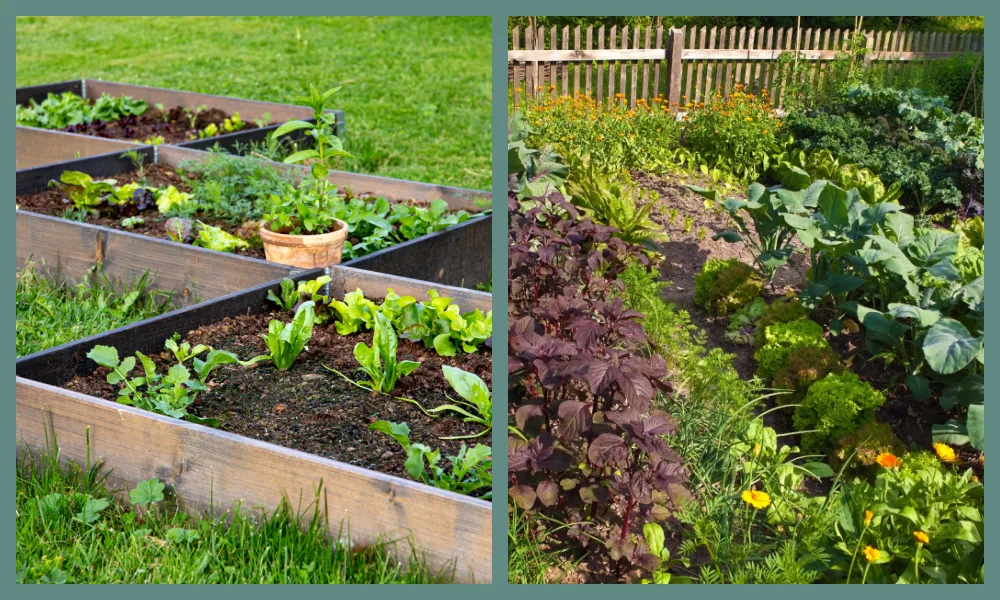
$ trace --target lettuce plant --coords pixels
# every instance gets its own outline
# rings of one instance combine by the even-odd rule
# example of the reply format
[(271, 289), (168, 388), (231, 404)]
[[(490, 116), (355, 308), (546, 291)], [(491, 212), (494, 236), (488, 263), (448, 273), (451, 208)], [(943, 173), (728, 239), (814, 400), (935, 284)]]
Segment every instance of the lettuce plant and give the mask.
[(354, 356), (362, 370), (370, 377), (370, 382), (363, 382), (374, 390), (385, 393), (391, 392), (398, 380), (411, 373), (419, 367), (421, 363), (413, 361), (397, 361), (396, 356), (397, 352), (398, 340), (392, 325), (388, 318), (380, 313), (376, 313), (372, 346), (359, 342), (354, 349)]
[(305, 348), (312, 335), (313, 327), (315, 322), (314, 303), (311, 301), (300, 304), (291, 323), (285, 323), (275, 318), (269, 322), (268, 332), (261, 335), (265, 340), (272, 359), (276, 367), (281, 370), (288, 370), (292, 365), (294, 361)]
[(458, 439), (478, 437), (490, 432), (492, 428), (492, 402), (490, 390), (483, 380), (474, 374), (448, 365), (442, 365), (444, 377), (455, 392), (460, 396), (463, 400), (453, 400), (454, 404), (445, 404), (426, 411), (430, 413), (453, 412), (463, 417), (463, 422), (481, 424), (485, 428), (477, 433), (465, 436), (454, 436), (441, 439)]

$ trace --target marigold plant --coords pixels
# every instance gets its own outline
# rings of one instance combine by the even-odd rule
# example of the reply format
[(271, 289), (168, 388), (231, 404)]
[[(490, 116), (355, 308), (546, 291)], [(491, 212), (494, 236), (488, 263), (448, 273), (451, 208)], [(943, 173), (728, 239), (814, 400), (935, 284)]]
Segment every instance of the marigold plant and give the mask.
[(783, 124), (775, 112), (765, 89), (759, 94), (748, 93), (740, 83), (727, 99), (717, 92), (713, 95), (708, 103), (686, 103), (682, 141), (686, 147), (699, 154), (708, 166), (726, 171), (745, 181), (753, 181), (769, 167), (770, 157), (779, 152), (779, 132)]
[(650, 100), (639, 99), (635, 108), (630, 108), (626, 99), (620, 95), (611, 102), (599, 102), (592, 96), (577, 94), (539, 100), (528, 100), (520, 107), (540, 142), (551, 144), (563, 154), (589, 155), (594, 164), (606, 173), (615, 173), (630, 169), (647, 167), (668, 161), (679, 140), (679, 127), (674, 113), (669, 110), (667, 101), (661, 97)]

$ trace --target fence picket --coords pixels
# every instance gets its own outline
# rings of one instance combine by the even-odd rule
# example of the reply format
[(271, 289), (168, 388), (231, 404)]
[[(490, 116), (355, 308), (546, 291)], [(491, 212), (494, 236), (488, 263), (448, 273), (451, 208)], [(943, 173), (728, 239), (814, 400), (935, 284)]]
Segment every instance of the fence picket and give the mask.
[[(599, 27), (596, 50), (593, 41), (594, 27), (587, 26), (585, 44), (581, 26), (574, 27), (572, 43), (568, 25), (560, 33), (557, 27), (512, 27), (508, 62), (512, 99), (516, 107), (530, 98), (557, 98), (561, 95), (595, 94), (598, 102), (613, 101), (620, 95), (633, 109), (640, 100), (649, 101), (665, 93), (668, 104), (708, 102), (716, 92), (729, 97), (737, 83), (755, 94), (767, 89), (774, 107), (787, 105), (785, 95), (791, 84), (807, 85), (825, 94), (834, 74), (832, 63), (839, 53), (850, 49), (853, 35), (863, 36), (868, 52), (864, 61), (890, 84), (899, 79), (907, 65), (928, 74), (932, 61), (971, 52), (981, 53), (984, 43), (983, 35), (949, 32), (922, 33), (900, 30), (868, 31), (779, 28), (756, 28), (736, 27), (656, 28), (645, 26), (645, 37), (639, 28), (613, 26), (606, 38), (604, 26)], [(799, 71), (791, 80), (778, 60), (784, 52), (798, 53)], [(596, 85), (593, 77), (594, 63), (597, 67)]]

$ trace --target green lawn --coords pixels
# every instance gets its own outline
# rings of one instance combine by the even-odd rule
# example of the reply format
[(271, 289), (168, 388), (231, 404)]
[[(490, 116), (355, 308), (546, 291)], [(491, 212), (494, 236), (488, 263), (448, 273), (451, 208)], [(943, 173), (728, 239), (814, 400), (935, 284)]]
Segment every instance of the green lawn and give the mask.
[(16, 85), (23, 86), (82, 77), (289, 103), (312, 82), (323, 87), (349, 81), (337, 98), (347, 120), (346, 148), (360, 158), (355, 170), (396, 178), (488, 190), (491, 184), (491, 18), (485, 17), (18, 17), (16, 21)]

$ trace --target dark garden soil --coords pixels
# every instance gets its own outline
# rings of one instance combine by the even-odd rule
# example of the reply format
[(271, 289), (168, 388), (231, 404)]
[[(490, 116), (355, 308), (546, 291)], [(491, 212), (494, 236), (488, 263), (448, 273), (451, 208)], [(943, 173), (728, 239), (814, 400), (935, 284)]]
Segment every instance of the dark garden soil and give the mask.
[[(411, 430), (410, 441), (441, 449), (443, 457), (457, 455), (463, 441), (470, 447), (478, 443), (490, 444), (490, 434), (466, 440), (444, 440), (440, 437), (470, 435), (483, 430), (454, 416), (428, 417), (415, 405), (358, 387), (324, 367), (329, 367), (357, 381), (368, 380), (353, 357), (353, 348), (359, 341), (371, 345), (371, 331), (342, 337), (331, 323), (314, 327), (313, 338), (288, 371), (280, 371), (268, 360), (249, 367), (223, 366), (214, 371), (207, 391), (201, 393), (190, 411), (198, 416), (219, 418), (222, 430), (389, 474), (408, 477), (404, 465), (406, 454), (390, 436), (367, 429), (375, 421), (407, 422)], [(450, 402), (455, 395), (441, 372), (444, 363), (476, 374), (491, 385), (491, 352), (439, 357), (434, 350), (400, 339), (397, 360), (414, 360), (423, 363), (416, 371), (400, 380), (391, 395), (413, 399), (428, 409)], [(275, 312), (229, 318), (187, 333), (183, 340), (233, 352), (245, 360), (268, 352), (261, 334), (267, 331), (270, 319), (290, 320), (289, 312)], [(64, 388), (113, 401), (118, 391), (106, 381), (107, 369), (99, 368), (90, 376), (71, 379)], [(176, 361), (168, 351), (154, 357), (163, 372)]]
[[(108, 122), (100, 121), (67, 126), (63, 131), (99, 137), (141, 142), (156, 136), (161, 136), (166, 144), (175, 144), (198, 139), (198, 133), (214, 123), (219, 131), (216, 135), (229, 133), (223, 130), (223, 121), (233, 116), (220, 109), (207, 109), (197, 113), (193, 127), (189, 117), (182, 107), (178, 106), (164, 112), (154, 106), (138, 117), (130, 115), (117, 120)], [(253, 122), (244, 121), (244, 127), (238, 131), (247, 131), (258, 128)]]
[[(142, 172), (135, 170), (110, 177), (120, 186), (130, 183), (138, 183), (155, 187), (166, 187), (172, 185), (182, 192), (190, 193), (192, 189), (187, 178), (180, 176), (171, 166), (156, 163), (145, 166)], [(129, 229), (121, 226), (122, 218), (105, 212), (98, 216), (89, 215), (85, 218), (87, 223), (162, 239), (171, 239), (164, 226), (169, 217), (164, 217), (154, 208), (138, 213), (145, 222)], [(56, 185), (39, 192), (17, 196), (16, 201), (19, 209), (61, 218), (72, 205), (65, 191)], [(251, 244), (249, 248), (236, 250), (234, 254), (266, 260), (265, 252), (261, 244), (256, 222), (247, 222), (247, 226), (227, 220), (195, 217), (204, 223), (219, 228), (246, 241)], [(431, 202), (419, 200), (402, 201), (407, 205), (427, 207)], [(365, 241), (349, 235), (348, 240), (355, 245)], [(370, 194), (357, 194), (362, 198), (374, 197)], [(394, 204), (400, 201), (389, 201)]]
[[(173, 167), (155, 163), (144, 166), (142, 174), (137, 170), (115, 175), (109, 178), (116, 180), (118, 186), (135, 183), (157, 187), (175, 186), (179, 191), (189, 193), (191, 188), (186, 179), (177, 174)], [(55, 185), (34, 194), (17, 196), (16, 200), (20, 209), (61, 218), (72, 205), (65, 191)], [(161, 215), (155, 208), (137, 214), (143, 218), (144, 222), (129, 229), (121, 225), (122, 219), (102, 213), (99, 217), (91, 215), (86, 218), (87, 223), (162, 239), (170, 239), (164, 225), (168, 218)], [(220, 228), (233, 235), (238, 235), (241, 226), (225, 220), (208, 218), (199, 220), (210, 225)], [(247, 249), (237, 250), (235, 254), (261, 259), (265, 258), (263, 247), (251, 247)]]

